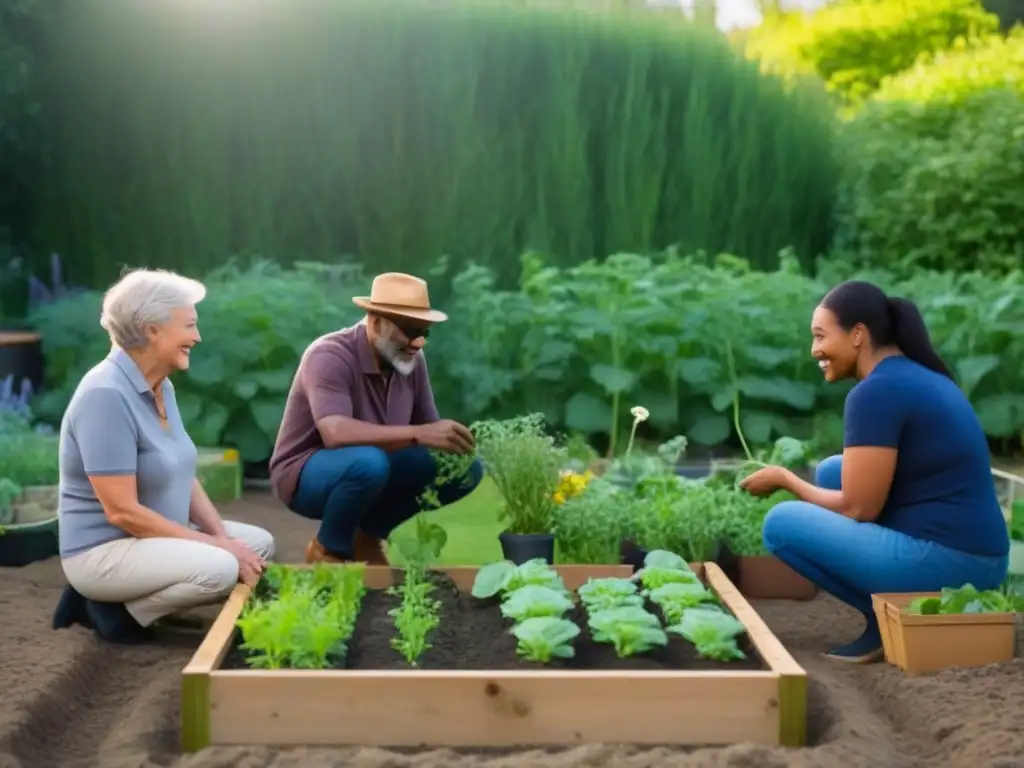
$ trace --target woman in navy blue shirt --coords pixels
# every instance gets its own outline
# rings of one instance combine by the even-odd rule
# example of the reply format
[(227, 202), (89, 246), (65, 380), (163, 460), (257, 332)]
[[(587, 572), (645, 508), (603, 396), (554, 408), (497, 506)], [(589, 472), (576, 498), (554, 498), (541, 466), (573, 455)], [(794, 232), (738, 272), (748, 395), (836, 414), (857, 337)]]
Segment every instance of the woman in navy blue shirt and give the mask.
[(753, 495), (764, 495), (782, 487), (802, 500), (779, 503), (766, 517), (762, 536), (767, 550), (823, 589), (863, 613), (868, 626), (854, 642), (828, 652), (830, 657), (858, 663), (878, 660), (882, 655), (880, 632), (871, 605), (871, 593), (935, 591), (970, 583), (979, 589), (996, 589), (1008, 571), (1009, 537), (995, 491), (986, 439), (974, 410), (933, 347), (920, 312), (910, 300), (889, 297), (871, 282), (850, 281), (833, 288), (816, 308), (812, 320), (812, 353), (828, 383), (852, 377), (858, 382), (847, 396), (844, 415), (844, 451), (820, 463), (814, 485), (780, 467), (767, 467), (746, 478), (741, 485)]

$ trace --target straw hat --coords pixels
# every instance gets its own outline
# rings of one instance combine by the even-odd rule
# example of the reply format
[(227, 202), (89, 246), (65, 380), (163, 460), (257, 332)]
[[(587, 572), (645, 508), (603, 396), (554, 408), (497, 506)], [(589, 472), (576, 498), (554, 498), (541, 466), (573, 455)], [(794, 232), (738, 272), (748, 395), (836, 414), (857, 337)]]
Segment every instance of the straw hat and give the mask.
[(393, 272), (381, 274), (374, 278), (371, 288), (371, 294), (367, 297), (353, 297), (353, 303), (369, 312), (418, 320), (434, 323), (443, 322), (449, 318), (445, 313), (430, 308), (427, 285), (424, 280), (407, 274)]

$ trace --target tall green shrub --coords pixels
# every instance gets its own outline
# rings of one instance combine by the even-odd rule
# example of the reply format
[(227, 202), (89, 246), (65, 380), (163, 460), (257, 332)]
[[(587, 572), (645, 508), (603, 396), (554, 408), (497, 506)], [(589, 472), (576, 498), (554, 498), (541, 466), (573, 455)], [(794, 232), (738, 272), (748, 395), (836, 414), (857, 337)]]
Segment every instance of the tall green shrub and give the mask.
[(871, 102), (843, 131), (847, 171), (839, 198), (837, 246), (857, 254), (857, 261), (907, 272), (917, 268), (1002, 271), (1024, 266), (1024, 31), (1006, 40), (996, 37), (941, 57), (932, 64), (915, 67), (886, 83)]
[(984, 10), (979, 0), (839, 0), (813, 12), (776, 14), (745, 39), (747, 53), (762, 61), (768, 69), (788, 73), (815, 74), (827, 83), (828, 88), (848, 104), (858, 104), (871, 95), (886, 78), (906, 70), (922, 57), (926, 58), (950, 48), (961, 38), (970, 39), (995, 32), (1000, 24), (998, 18)]
[(470, 257), (492, 264), (504, 284), (517, 275), (514, 255), (529, 247), (556, 253), (569, 264), (624, 248), (644, 250), (670, 245), (744, 252), (757, 264), (773, 265), (777, 249), (791, 244), (806, 262), (824, 249), (830, 238), (835, 169), (832, 159), (832, 115), (820, 92), (790, 89), (735, 53), (720, 34), (658, 14), (589, 12), (449, 0), (431, 4), (402, 0), (253, 0), (241, 6), (171, 0), (79, 0), (66, 4), (53, 36), (49, 96), (53, 101), (54, 168), (37, 208), (38, 243), (74, 256), (79, 281), (102, 285), (124, 261), (195, 271), (227, 254), (255, 254), (286, 260), (296, 253), (326, 258), (355, 253), (371, 268), (417, 271), (424, 260), (448, 253), (457, 264)]

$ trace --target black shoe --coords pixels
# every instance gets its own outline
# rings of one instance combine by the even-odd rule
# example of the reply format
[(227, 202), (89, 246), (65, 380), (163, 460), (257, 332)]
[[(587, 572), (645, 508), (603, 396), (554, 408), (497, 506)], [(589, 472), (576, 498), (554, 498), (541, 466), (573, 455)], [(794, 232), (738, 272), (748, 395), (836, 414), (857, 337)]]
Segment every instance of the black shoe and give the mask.
[(116, 644), (140, 644), (152, 639), (153, 634), (151, 630), (140, 625), (129, 612), (124, 603), (107, 603), (90, 600), (86, 600), (86, 611), (97, 633), (104, 641)]
[(82, 624), (90, 628), (91, 624), (87, 609), (87, 599), (68, 584), (64, 590), (54, 614), (51, 627), (56, 630), (69, 628), (76, 624)]

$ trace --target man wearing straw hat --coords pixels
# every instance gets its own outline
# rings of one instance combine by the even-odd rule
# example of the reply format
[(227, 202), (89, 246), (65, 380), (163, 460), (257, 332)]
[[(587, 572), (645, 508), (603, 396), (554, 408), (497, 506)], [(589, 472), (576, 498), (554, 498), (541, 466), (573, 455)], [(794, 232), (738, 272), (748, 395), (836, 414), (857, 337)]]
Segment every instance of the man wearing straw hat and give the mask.
[[(437, 470), (429, 448), (458, 454), (474, 451), (474, 437), (464, 425), (438, 417), (423, 351), (431, 327), (448, 319), (444, 313), (430, 307), (426, 281), (403, 273), (385, 273), (374, 278), (369, 297), (353, 297), (353, 302), (368, 313), (359, 324), (319, 337), (305, 350), (292, 384), (270, 465), (271, 484), (277, 497), (296, 514), (320, 521), (319, 531), (307, 547), (306, 562), (362, 561), (372, 564), (388, 564), (380, 543), (393, 529), (419, 512), (419, 496), (435, 479)], [(482, 476), (482, 464), (474, 460), (469, 480), (442, 485), (437, 494), (442, 505), (453, 503), (476, 487)]]

